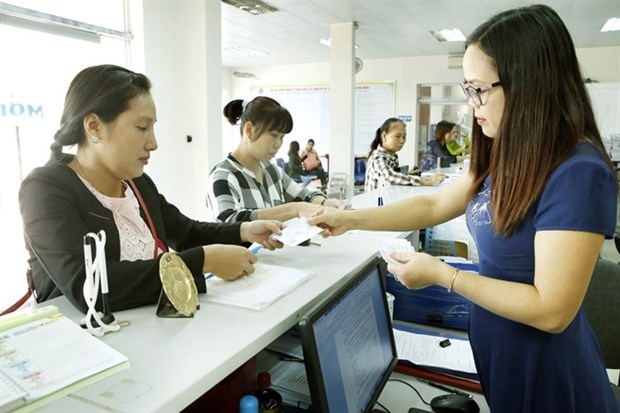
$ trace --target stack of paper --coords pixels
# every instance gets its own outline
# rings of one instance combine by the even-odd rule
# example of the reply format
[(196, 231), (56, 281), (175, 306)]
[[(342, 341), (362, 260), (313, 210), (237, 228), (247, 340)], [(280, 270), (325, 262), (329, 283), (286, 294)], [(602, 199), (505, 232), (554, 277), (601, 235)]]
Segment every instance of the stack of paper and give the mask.
[(212, 277), (206, 280), (207, 294), (199, 297), (200, 301), (212, 302), (228, 304), (259, 310), (263, 309), (308, 279), (312, 273), (291, 268), (258, 263), (255, 266), (255, 272), (249, 275), (241, 277), (233, 281), (227, 281), (216, 277)]

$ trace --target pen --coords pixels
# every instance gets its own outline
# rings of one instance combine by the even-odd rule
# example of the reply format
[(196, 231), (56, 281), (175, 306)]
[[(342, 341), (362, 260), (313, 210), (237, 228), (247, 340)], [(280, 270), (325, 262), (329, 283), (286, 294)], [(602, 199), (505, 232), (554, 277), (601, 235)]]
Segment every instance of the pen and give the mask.
[(438, 389), (451, 393), (461, 395), (470, 398), (474, 397), (471, 394), (452, 388), (444, 386), (435, 382), (419, 378), (416, 379), (420, 381)]

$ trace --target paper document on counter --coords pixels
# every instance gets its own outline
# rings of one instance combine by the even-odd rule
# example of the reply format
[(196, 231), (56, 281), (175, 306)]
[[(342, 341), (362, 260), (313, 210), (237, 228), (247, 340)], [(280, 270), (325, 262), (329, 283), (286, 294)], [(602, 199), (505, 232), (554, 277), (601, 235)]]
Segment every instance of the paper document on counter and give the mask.
[(260, 263), (254, 264), (255, 272), (232, 281), (228, 281), (215, 277), (211, 277), (206, 280), (207, 294), (199, 296), (199, 300), (205, 302), (213, 302), (234, 305), (258, 310), (262, 310), (293, 289), (304, 282), (311, 276), (310, 272), (302, 271), (294, 268), (284, 267)]
[(420, 366), (439, 367), (439, 368), (468, 373), (476, 373), (476, 369), (474, 361), (473, 354), (469, 341), (465, 339), (458, 339), (450, 337), (451, 346), (441, 347), (438, 342), (442, 340), (441, 336), (420, 334), (393, 329), (399, 359), (406, 360)]

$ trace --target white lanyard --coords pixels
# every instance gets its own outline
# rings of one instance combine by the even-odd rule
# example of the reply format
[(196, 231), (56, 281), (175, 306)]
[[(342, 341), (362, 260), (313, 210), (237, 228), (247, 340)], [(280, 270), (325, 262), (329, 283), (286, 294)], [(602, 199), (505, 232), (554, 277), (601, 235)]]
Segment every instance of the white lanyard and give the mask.
[[(108, 300), (108, 291), (109, 293), (105, 252), (106, 234), (102, 229), (98, 234), (93, 233), (89, 233), (84, 236), (84, 254), (86, 278), (83, 289), (83, 294), (87, 304), (88, 308), (86, 315), (81, 324), (86, 327), (91, 334), (99, 337), (103, 336), (106, 332), (117, 331), (122, 327), (116, 321), (110, 310)], [(103, 308), (103, 312), (96, 311), (95, 307), (99, 294), (99, 289), (100, 283)], [(93, 260), (92, 251), (92, 245), (95, 245), (95, 257)]]

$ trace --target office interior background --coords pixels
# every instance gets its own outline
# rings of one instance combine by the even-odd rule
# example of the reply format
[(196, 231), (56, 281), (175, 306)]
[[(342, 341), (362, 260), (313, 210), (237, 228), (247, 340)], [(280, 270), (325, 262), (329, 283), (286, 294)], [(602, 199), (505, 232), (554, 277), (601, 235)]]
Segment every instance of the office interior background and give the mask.
[[(268, 0), (264, 3), (246, 0), (4, 0), (0, 2), (0, 132), (3, 145), (0, 162), (4, 177), (0, 182), (0, 250), (3, 273), (0, 291), (0, 309), (8, 306), (25, 292), (26, 257), (17, 198), (20, 181), (35, 167), (47, 162), (49, 147), (59, 123), (66, 90), (72, 78), (86, 66), (107, 63), (118, 64), (150, 76), (159, 119), (155, 129), (159, 145), (147, 170), (163, 194), (188, 216), (206, 220), (206, 179), (212, 166), (234, 148), (240, 139), (239, 128), (226, 123), (220, 110), (231, 98), (249, 99), (266, 91), (281, 93), (274, 98), (295, 104), (293, 132), (287, 136), (278, 156), (285, 157), (291, 139), (303, 145), (312, 137), (320, 154), (351, 157), (365, 153), (379, 124), (373, 116), (400, 116), (407, 124), (408, 142), (399, 154), (402, 164), (415, 165), (433, 124), (444, 118), (458, 123), (465, 134), (471, 122), (471, 112), (457, 84), (463, 79), (460, 62), (465, 42), (439, 41), (431, 31), (459, 28), (465, 36), (490, 16), (502, 10), (527, 5), (531, 1), (407, 0)], [(600, 32), (607, 19), (620, 17), (620, 2), (613, 0), (540, 0), (557, 10), (573, 35), (584, 77), (603, 84), (620, 84), (620, 31)], [(337, 137), (329, 137), (329, 120), (339, 117), (326, 103), (334, 58), (325, 44), (335, 24), (354, 24), (354, 59), (351, 63), (355, 84), (377, 93), (356, 105), (369, 109), (353, 121), (364, 129), (355, 131), (352, 154), (335, 154)], [(314, 96), (293, 97), (308, 90), (314, 90)]]

